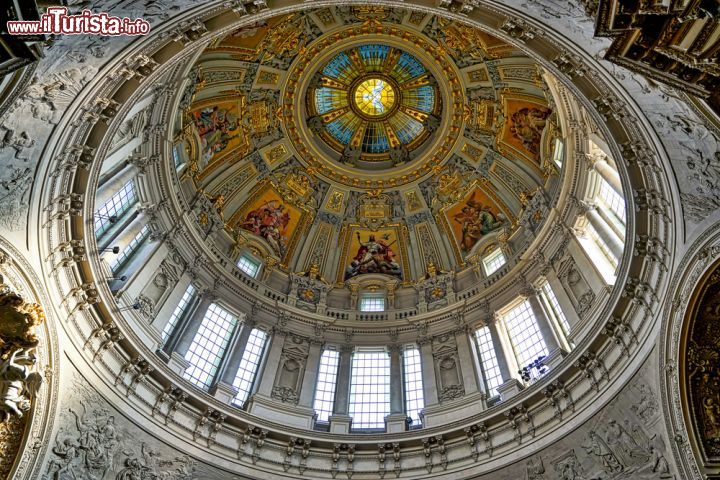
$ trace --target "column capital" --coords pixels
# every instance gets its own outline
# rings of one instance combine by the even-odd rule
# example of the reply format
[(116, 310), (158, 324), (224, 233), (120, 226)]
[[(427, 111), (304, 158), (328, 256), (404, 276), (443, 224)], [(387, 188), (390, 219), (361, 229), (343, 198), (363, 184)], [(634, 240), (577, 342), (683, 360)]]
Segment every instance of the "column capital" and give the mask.
[(389, 355), (391, 355), (397, 353), (397, 354), (401, 354), (403, 349), (403, 344), (399, 344), (395, 343), (397, 344), (392, 344), (387, 346), (387, 350)]

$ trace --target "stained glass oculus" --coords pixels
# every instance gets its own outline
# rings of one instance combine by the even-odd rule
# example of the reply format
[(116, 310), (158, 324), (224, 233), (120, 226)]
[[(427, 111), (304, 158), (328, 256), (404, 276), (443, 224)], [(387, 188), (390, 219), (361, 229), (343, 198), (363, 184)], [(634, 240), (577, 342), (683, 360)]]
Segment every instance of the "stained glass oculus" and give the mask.
[(391, 158), (391, 152), (395, 151), (395, 159), (399, 149), (408, 153), (422, 145), (432, 132), (428, 125), (437, 125), (442, 108), (435, 78), (421, 62), (412, 55), (395, 47), (377, 44), (371, 44), (353, 47), (338, 53), (323, 65), (308, 91), (307, 102), (311, 125), (316, 133), (333, 149), (343, 155), (349, 150), (358, 151), (362, 160), (366, 162), (381, 162)]

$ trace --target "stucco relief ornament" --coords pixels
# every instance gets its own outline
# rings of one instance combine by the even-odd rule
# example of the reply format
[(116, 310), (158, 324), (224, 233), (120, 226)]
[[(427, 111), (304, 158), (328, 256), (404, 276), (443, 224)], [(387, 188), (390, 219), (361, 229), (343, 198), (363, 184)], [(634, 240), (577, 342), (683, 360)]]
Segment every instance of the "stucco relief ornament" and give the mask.
[(39, 341), (34, 330), (45, 318), (42, 308), (38, 305), (25, 302), (20, 296), (13, 292), (4, 284), (0, 283), (0, 411), (2, 422), (6, 422), (12, 417), (21, 418), (31, 407), (31, 403), (37, 392), (42, 381), (41, 374), (33, 371), (36, 360), (34, 351)]

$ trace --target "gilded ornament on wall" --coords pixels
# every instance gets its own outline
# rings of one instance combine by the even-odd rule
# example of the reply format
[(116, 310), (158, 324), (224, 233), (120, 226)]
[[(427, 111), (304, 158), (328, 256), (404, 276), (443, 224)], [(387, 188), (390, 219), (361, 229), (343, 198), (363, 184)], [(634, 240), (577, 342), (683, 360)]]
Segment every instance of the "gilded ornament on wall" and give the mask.
[(39, 341), (36, 330), (45, 319), (44, 311), (39, 305), (27, 302), (3, 283), (0, 276), (0, 453), (0, 478), (5, 478), (11, 469), (23, 439), (27, 418), (27, 413), (32, 407), (42, 382), (42, 376), (37, 372), (36, 361), (36, 351)]

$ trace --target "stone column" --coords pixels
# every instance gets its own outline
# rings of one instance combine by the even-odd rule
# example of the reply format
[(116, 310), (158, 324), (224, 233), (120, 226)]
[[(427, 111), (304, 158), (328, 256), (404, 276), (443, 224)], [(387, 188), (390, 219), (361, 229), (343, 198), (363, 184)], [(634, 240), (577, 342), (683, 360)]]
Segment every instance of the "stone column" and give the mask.
[(330, 422), (330, 433), (349, 433), (352, 419), (349, 415), (349, 396), (350, 386), (351, 366), (353, 351), (353, 347), (349, 345), (345, 345), (340, 348), (339, 354), (340, 354), (333, 413), (329, 418)]
[(254, 324), (253, 320), (243, 319), (237, 327), (239, 331), (234, 337), (228, 346), (227, 353), (223, 359), (210, 389), (210, 393), (220, 400), (229, 403), (234, 399), (238, 391), (233, 385), (250, 335), (253, 329)]
[[(187, 289), (191, 282), (189, 275), (183, 275), (174, 286), (172, 291), (167, 296), (161, 308), (152, 322), (153, 328), (160, 334), (161, 334), (168, 322), (172, 314), (179, 304)], [(180, 327), (176, 323), (175, 330), (176, 330)], [(189, 309), (184, 312), (186, 317)], [(172, 335), (173, 331), (169, 333)]]
[(618, 263), (619, 259), (622, 258), (623, 249), (623, 245), (620, 239), (617, 235), (600, 215), (597, 211), (595, 207), (590, 207), (586, 213), (588, 220), (597, 232), (600, 237), (608, 246), (613, 256), (617, 259), (615, 263)]
[(421, 367), (423, 374), (423, 394), (426, 407), (438, 404), (439, 402), (433, 354), (432, 349), (432, 343), (430, 339), (426, 339), (418, 342), (421, 358)]
[(402, 371), (402, 359), (401, 355), (402, 349), (402, 345), (397, 344), (389, 346), (388, 351), (390, 358), (390, 415), (385, 417), (386, 429), (387, 433), (405, 431), (407, 415), (405, 413), (403, 398), (403, 387), (404, 385)]
[(620, 195), (622, 196), (623, 194), (621, 182), (619, 175), (608, 163), (605, 156), (594, 156), (593, 169), (599, 174), (599, 176), (603, 179)]
[(215, 299), (214, 295), (203, 294), (198, 298), (196, 306), (189, 315), (185, 316), (165, 343), (162, 350), (169, 359), (169, 363), (181, 375), (186, 370), (188, 365), (184, 358), (201, 324), (208, 309)]
[(314, 397), (319, 371), (319, 366), (321, 357), (323, 350), (323, 344), (318, 342), (311, 342), (309, 346), (309, 351), (302, 383), (298, 405), (302, 407), (313, 408)]
[(509, 343), (504, 341), (506, 337), (505, 333), (501, 332), (499, 324), (502, 320), (496, 312), (493, 317), (486, 319), (486, 325), (488, 326), (496, 355), (503, 382), (497, 389), (502, 400), (506, 401), (515, 396), (523, 389), (523, 385), (512, 372), (512, 368), (517, 364), (514, 353)]
[(496, 354), (498, 365), (501, 375), (503, 381), (506, 382), (514, 378), (511, 367), (512, 362), (508, 359), (514, 358), (514, 353), (508, 352), (505, 344), (502, 340), (501, 334), (498, 327), (498, 322), (503, 321), (496, 315), (485, 320), (489, 330), (493, 346)]
[(460, 364), (465, 394), (467, 396), (478, 392), (478, 380), (477, 373), (475, 369), (475, 360), (471, 350), (470, 339), (468, 331), (463, 329), (456, 332), (455, 336)]
[(572, 330), (579, 322), (580, 320), (571, 300), (557, 275), (553, 270), (550, 270), (544, 275), (557, 299), (561, 309)]
[[(547, 347), (549, 353), (559, 348), (560, 344), (555, 329), (547, 315), (547, 313), (542, 305), (537, 291), (533, 288), (524, 293), (530, 305), (536, 320), (538, 327)], [(525, 366), (521, 364), (521, 368)]]
[(275, 379), (281, 359), (285, 341), (285, 333), (279, 330), (277, 330), (272, 333), (271, 343), (263, 365), (262, 371), (258, 372), (260, 376), (260, 380), (255, 390), (257, 394), (270, 398), (274, 384)]

